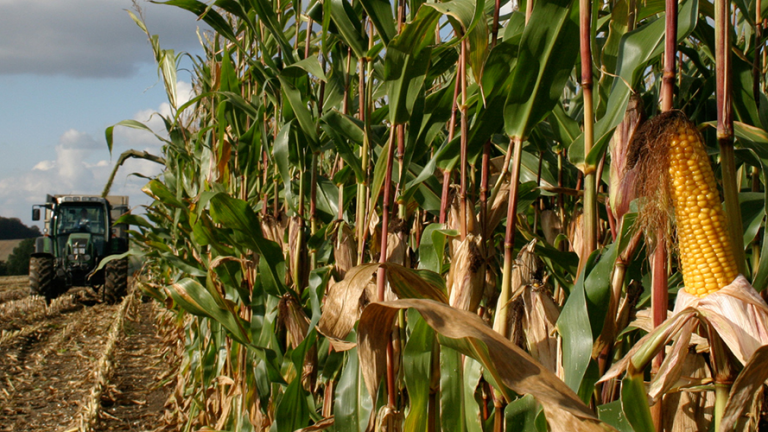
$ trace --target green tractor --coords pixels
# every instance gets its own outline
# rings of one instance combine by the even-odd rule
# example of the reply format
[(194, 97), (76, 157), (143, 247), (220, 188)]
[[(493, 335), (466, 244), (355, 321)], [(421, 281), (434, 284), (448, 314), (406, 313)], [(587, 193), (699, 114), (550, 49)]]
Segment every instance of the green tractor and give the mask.
[(29, 277), (31, 294), (44, 296), (48, 302), (64, 293), (73, 286), (88, 286), (101, 293), (103, 300), (108, 303), (117, 303), (127, 292), (128, 263), (127, 258), (110, 260), (101, 270), (98, 265), (107, 256), (125, 253), (128, 249), (128, 227), (124, 224), (113, 224), (117, 219), (128, 211), (128, 196), (110, 196), (106, 198), (89, 195), (48, 195), (45, 204), (33, 205), (32, 220), (40, 220), (42, 208), (45, 212), (44, 236), (37, 238), (35, 249), (30, 258)]

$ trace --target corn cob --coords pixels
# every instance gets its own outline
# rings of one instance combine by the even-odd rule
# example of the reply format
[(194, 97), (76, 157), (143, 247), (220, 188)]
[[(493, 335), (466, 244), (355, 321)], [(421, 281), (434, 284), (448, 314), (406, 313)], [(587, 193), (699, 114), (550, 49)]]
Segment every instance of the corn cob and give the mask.
[(693, 124), (681, 115), (675, 115), (667, 126), (669, 133), (668, 159), (670, 180), (669, 185), (670, 193), (675, 210), (680, 258), (685, 289), (690, 294), (703, 297), (712, 293), (731, 283), (738, 274), (732, 244), (725, 225), (726, 221), (712, 168), (700, 133)]

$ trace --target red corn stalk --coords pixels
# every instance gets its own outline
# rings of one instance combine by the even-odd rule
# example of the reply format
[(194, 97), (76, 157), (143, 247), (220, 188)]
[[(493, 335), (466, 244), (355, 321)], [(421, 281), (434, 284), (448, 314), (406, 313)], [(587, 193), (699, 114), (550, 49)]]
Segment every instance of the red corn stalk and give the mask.
[[(392, 125), (387, 156), (387, 161), (385, 179), (383, 187), (382, 222), (381, 247), (380, 263), (384, 265), (387, 261), (388, 232), (390, 213), (392, 170), (394, 155), (394, 140), (398, 125)], [(387, 346), (387, 382), (388, 406), (393, 409), (395, 408), (395, 386), (393, 348), (391, 336)], [(382, 266), (378, 269), (377, 278), (377, 300), (381, 302), (384, 298), (386, 283), (386, 268)]]

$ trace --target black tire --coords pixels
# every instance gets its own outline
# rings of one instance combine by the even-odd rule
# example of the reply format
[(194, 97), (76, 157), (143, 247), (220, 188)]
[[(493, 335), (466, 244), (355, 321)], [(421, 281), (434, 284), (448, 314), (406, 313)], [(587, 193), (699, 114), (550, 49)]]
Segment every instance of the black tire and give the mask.
[(55, 277), (54, 258), (49, 256), (30, 256), (29, 276), (30, 290), (32, 295), (38, 295), (43, 296), (47, 299), (55, 298), (58, 294), (55, 282)]
[(112, 304), (120, 302), (125, 296), (127, 292), (128, 266), (128, 261), (125, 257), (124, 259), (114, 260), (107, 263), (104, 269), (104, 278), (103, 299), (105, 303)]

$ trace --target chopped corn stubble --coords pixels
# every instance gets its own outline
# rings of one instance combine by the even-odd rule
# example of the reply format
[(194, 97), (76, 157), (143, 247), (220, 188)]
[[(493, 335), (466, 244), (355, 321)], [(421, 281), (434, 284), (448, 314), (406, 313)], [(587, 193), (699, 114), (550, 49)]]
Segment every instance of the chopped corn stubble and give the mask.
[(725, 219), (714, 175), (700, 134), (693, 124), (688, 121), (681, 119), (675, 122), (677, 129), (669, 143), (669, 167), (671, 195), (675, 211), (680, 257), (685, 289), (690, 294), (703, 297), (714, 292), (731, 283), (736, 277), (738, 273), (731, 242), (726, 230)]

